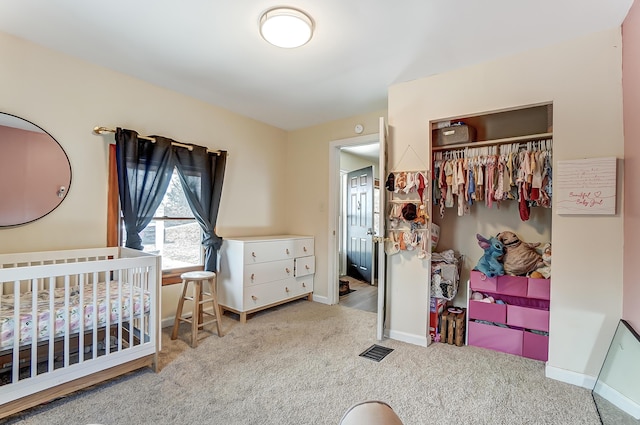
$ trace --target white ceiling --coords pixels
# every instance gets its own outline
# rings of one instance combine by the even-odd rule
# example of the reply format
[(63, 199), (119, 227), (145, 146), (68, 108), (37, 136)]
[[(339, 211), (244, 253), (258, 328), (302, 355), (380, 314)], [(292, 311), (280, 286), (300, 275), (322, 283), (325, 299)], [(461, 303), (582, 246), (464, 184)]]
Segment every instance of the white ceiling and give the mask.
[(388, 85), (430, 75), (619, 26), (634, 0), (290, 0), (285, 4), (305, 10), (315, 20), (316, 30), (311, 42), (298, 49), (279, 49), (267, 43), (260, 37), (257, 24), (261, 13), (271, 7), (284, 4), (281, 0), (118, 0), (101, 1), (80, 0), (1, 0), (0, 5), (0, 30), (45, 46), (191, 96), (286, 130), (290, 130), (386, 108)]

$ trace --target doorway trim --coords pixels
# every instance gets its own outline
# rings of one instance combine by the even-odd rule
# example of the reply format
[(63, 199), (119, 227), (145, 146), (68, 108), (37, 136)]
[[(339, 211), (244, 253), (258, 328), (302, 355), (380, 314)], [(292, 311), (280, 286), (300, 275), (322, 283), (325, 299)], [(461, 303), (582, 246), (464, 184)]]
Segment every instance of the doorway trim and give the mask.
[(329, 143), (329, 177), (328, 208), (328, 231), (327, 236), (328, 256), (328, 288), (327, 297), (328, 304), (337, 304), (339, 300), (339, 289), (337, 284), (331, 284), (338, 282), (339, 274), (338, 267), (339, 237), (340, 191), (340, 151), (342, 147), (364, 145), (380, 142), (379, 133), (374, 133), (366, 135), (358, 136), (350, 138), (334, 140)]

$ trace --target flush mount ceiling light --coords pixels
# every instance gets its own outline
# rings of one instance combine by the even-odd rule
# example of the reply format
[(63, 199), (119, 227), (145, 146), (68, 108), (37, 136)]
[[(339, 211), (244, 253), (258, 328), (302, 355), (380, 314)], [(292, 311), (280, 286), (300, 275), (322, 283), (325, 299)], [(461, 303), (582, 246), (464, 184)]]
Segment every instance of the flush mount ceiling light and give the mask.
[(286, 7), (278, 7), (267, 10), (260, 18), (260, 32), (263, 38), (268, 42), (276, 46), (284, 48), (293, 48), (301, 46), (307, 43), (312, 37), (314, 26), (313, 20), (305, 13), (297, 9)]

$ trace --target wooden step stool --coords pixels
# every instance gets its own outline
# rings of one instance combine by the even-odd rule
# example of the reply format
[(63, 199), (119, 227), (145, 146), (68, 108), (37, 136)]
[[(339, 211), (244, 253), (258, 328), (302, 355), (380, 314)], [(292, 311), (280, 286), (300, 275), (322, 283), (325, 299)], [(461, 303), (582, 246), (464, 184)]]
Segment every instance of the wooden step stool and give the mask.
[(460, 346), (464, 345), (465, 329), (465, 317), (466, 309), (462, 308), (460, 313), (455, 313), (451, 312), (446, 309), (442, 313), (440, 326), (441, 342), (451, 344), (455, 344), (456, 346)]
[[(216, 321), (218, 336), (223, 337), (220, 320), (221, 316), (220, 310), (217, 299), (216, 284), (216, 273), (205, 271), (184, 272), (181, 276), (183, 283), (183, 291), (177, 307), (176, 315), (171, 336), (172, 341), (177, 338), (178, 330), (180, 321), (190, 323), (192, 327), (191, 336), (191, 346), (195, 348), (197, 345), (197, 334), (199, 329), (203, 329), (203, 327)], [(193, 310), (190, 318), (181, 317), (185, 300), (193, 302)], [(213, 312), (204, 311), (203, 304), (211, 302), (213, 307)], [(194, 284), (193, 292), (193, 296), (186, 296), (190, 282)], [(205, 292), (203, 286), (204, 282), (209, 282), (210, 292)], [(205, 316), (213, 318), (204, 322)]]

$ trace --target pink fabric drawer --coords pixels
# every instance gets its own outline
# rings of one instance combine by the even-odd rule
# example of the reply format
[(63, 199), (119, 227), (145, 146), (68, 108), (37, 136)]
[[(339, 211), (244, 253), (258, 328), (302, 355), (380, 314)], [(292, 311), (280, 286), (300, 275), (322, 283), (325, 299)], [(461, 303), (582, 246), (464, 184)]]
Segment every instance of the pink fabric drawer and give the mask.
[(527, 297), (548, 300), (550, 300), (550, 279), (528, 278)]
[(507, 325), (544, 331), (549, 331), (549, 310), (544, 310), (511, 305), (507, 305)]
[(497, 279), (497, 293), (502, 294), (516, 296), (527, 297), (527, 288), (528, 278), (524, 277), (506, 275), (504, 276), (499, 276)]
[(533, 359), (537, 360), (546, 361), (548, 360), (548, 343), (549, 339), (548, 336), (540, 335), (529, 332), (523, 332), (523, 356)]
[(476, 319), (506, 324), (506, 305), (502, 304), (487, 303), (478, 301), (470, 300), (468, 314), (470, 319)]
[(468, 344), (471, 345), (491, 349), (497, 351), (518, 355), (522, 355), (523, 339), (523, 331), (482, 324), (470, 321), (468, 325)]
[(481, 272), (472, 270), (470, 276), (470, 285), (472, 290), (482, 292), (490, 292), (495, 293), (497, 289), (497, 277), (490, 278)]

